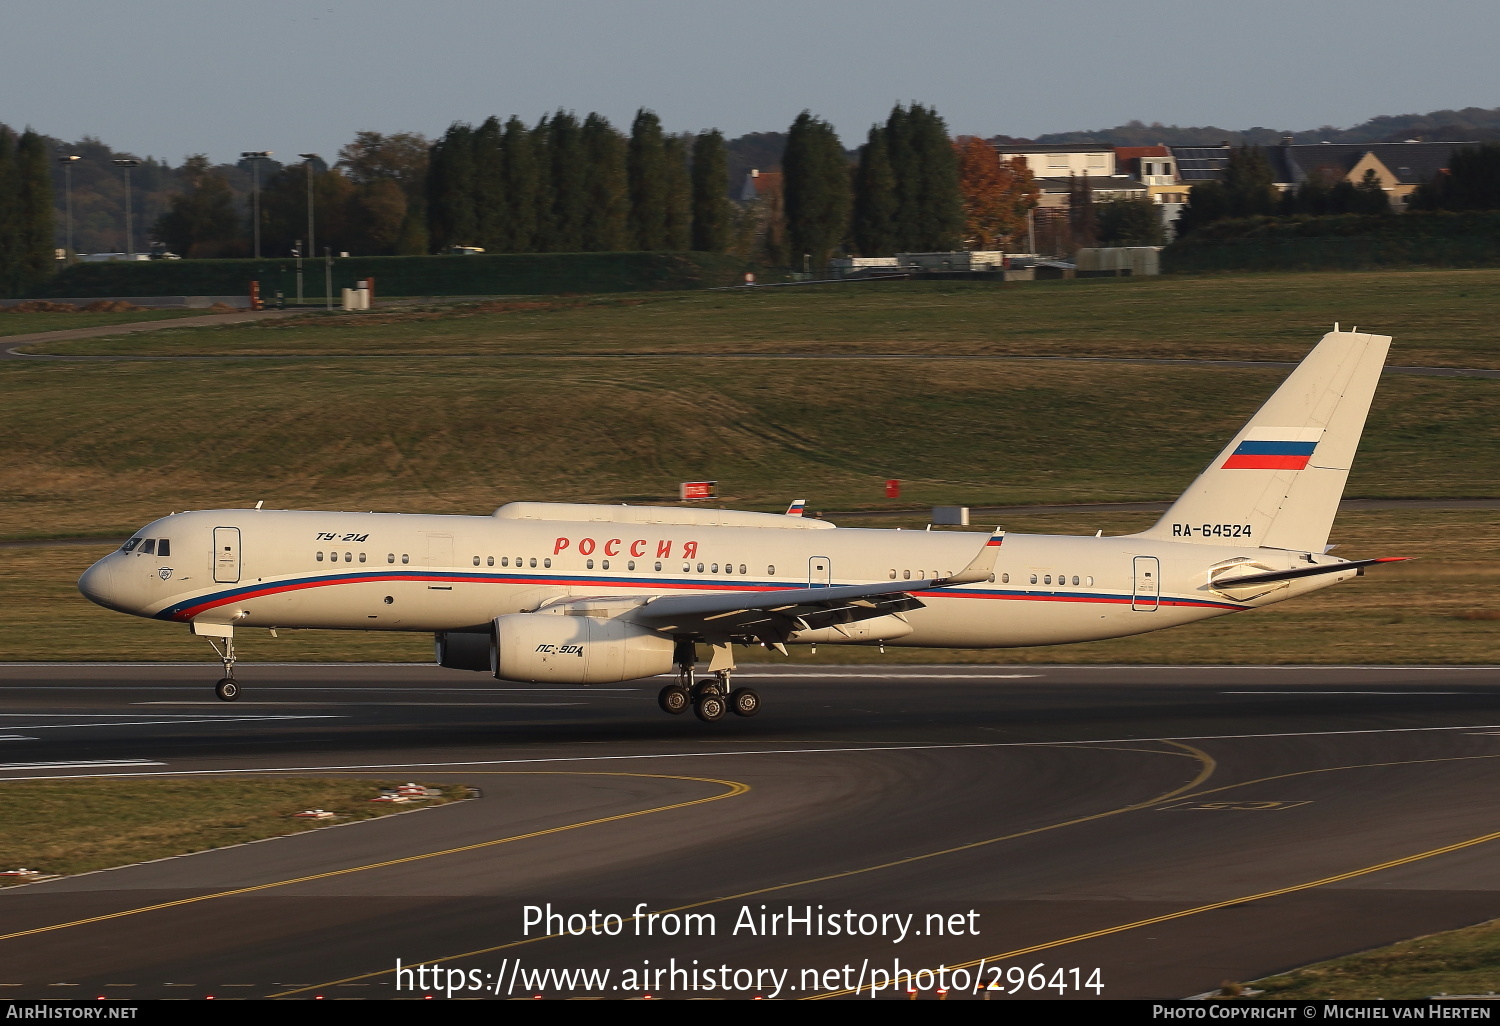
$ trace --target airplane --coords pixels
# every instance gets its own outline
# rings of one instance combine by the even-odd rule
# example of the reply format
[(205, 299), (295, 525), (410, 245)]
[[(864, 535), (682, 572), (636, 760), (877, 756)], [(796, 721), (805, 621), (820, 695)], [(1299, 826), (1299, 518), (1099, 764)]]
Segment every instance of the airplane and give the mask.
[[(399, 631), (434, 634), (436, 663), (518, 682), (595, 685), (677, 673), (658, 695), (661, 709), (710, 722), (758, 713), (762, 698), (751, 688), (732, 686), (736, 645), (758, 645), (786, 654), (789, 644), (989, 648), (1053, 645), (1136, 635), (1272, 605), (1364, 574), (1365, 568), (1403, 557), (1346, 560), (1329, 554), (1328, 538), (1391, 339), (1334, 326), (1155, 525), (1130, 536), (1062, 536), (838, 528), (826, 520), (803, 516), (801, 499), (783, 514), (691, 508), (517, 501), (480, 517), (238, 508), (176, 513), (148, 524), (83, 574), (77, 585), (87, 599), (123, 613), (186, 625), (213, 645), (225, 669), (214, 693), (227, 702), (241, 694), (234, 676), (236, 631), (258, 628)], [(710, 652), (706, 674), (696, 672), (699, 644)]]

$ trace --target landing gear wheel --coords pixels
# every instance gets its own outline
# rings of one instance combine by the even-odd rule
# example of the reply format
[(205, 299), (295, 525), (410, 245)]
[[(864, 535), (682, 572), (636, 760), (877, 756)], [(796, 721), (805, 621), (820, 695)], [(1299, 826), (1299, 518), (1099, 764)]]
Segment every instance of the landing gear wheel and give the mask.
[(725, 689), (717, 678), (707, 678), (696, 683), (694, 687), (694, 697), (709, 694), (715, 694), (722, 697), (725, 693)]
[(757, 692), (747, 686), (733, 690), (729, 697), (729, 706), (731, 711), (738, 716), (749, 717), (756, 715), (761, 706), (761, 699)]
[(727, 711), (727, 703), (724, 697), (714, 692), (700, 694), (694, 703), (694, 712), (699, 719), (705, 722), (716, 722), (723, 719)]
[(685, 712), (691, 703), (690, 697), (686, 689), (676, 684), (666, 686), (659, 692), (658, 703), (661, 709), (668, 714), (677, 715)]
[(220, 680), (215, 687), (215, 694), (221, 701), (232, 702), (238, 698), (240, 689), (236, 681), (229, 676)]

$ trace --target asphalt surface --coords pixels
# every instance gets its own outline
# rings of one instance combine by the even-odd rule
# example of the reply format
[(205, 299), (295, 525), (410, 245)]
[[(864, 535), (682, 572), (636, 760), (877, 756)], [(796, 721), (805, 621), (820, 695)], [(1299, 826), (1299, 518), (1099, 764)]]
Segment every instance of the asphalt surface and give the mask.
[[(949, 987), (973, 993), (974, 971), (1022, 995), (1104, 997), (1181, 997), (1406, 937), (1500, 917), (1500, 668), (742, 667), (737, 683), (757, 687), (766, 703), (759, 717), (706, 724), (656, 709), (657, 681), (589, 689), (504, 686), (483, 675), (419, 666), (242, 666), (243, 699), (231, 706), (211, 698), (216, 666), (10, 664), (0, 668), (0, 775), (7, 779), (105, 774), (340, 774), (477, 785), (480, 799), (236, 848), (0, 890), (0, 997), (396, 997), (394, 966), (438, 963), (487, 994), (561, 996), (566, 988), (530, 975), (544, 969), (610, 969), (601, 996), (723, 997), (724, 989), (690, 991), (691, 977), (639, 980), (626, 972), (728, 968), (734, 996), (805, 997), (867, 988), (898, 968), (971, 967)], [(560, 912), (620, 915), (619, 936), (555, 936), (523, 926), (526, 905)], [(791, 907), (876, 932), (871, 936), (786, 934), (786, 921), (758, 920)], [(639, 906), (664, 918), (630, 920)], [(904, 998), (905, 981), (879, 994)]]

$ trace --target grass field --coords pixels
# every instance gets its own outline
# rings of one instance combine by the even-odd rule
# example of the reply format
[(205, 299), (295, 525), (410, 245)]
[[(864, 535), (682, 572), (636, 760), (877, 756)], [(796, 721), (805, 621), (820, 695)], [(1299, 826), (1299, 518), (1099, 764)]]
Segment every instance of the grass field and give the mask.
[[(370, 802), (382, 789), (405, 782), (302, 778), (208, 779), (135, 778), (119, 779), (0, 781), (0, 869), (28, 868), (50, 874), (66, 875), (196, 852), (404, 811), (413, 805)], [(336, 813), (334, 821), (290, 818), (312, 807)], [(460, 788), (444, 784), (445, 796), (422, 804), (442, 804), (458, 796)]]
[[(815, 656), (797, 648), (793, 660), (800, 663), (1226, 663), (1485, 664), (1500, 662), (1500, 511), (1422, 511), (1412, 512), (1359, 511), (1342, 514), (1332, 534), (1341, 556), (1409, 555), (1420, 561), (1372, 570), (1368, 576), (1268, 610), (1224, 617), (1156, 634), (1091, 644), (1029, 649), (973, 650), (888, 649), (886, 655), (870, 649), (822, 645)], [(204, 639), (191, 637), (184, 626), (142, 620), (105, 610), (84, 600), (73, 587), (77, 577), (103, 550), (72, 546), (7, 550), (0, 564), (0, 592), (6, 596), (6, 612), (0, 619), (0, 658), (12, 660), (76, 660), (203, 661), (214, 658)], [(282, 632), (277, 640), (260, 630), (240, 632), (236, 638), (248, 687), (253, 685), (255, 662), (312, 660), (431, 661), (431, 635), (306, 631)], [(1005, 526), (1014, 532), (1126, 533), (1150, 524), (1152, 515), (1007, 516)], [(782, 661), (758, 649), (743, 649), (738, 654), (743, 661)], [(455, 683), (480, 682), (480, 675), (454, 673)], [(204, 690), (218, 674), (215, 668), (204, 668)]]
[(525, 299), (475, 305), (456, 312), (392, 310), (329, 318), (323, 315), (273, 322), (37, 346), (36, 352), (174, 354), (285, 354), (724, 353), (915, 353), (1297, 360), (1336, 321), (1396, 336), (1392, 364), (1500, 367), (1500, 321), (1493, 316), (1500, 269), (1095, 279), (1026, 283), (869, 283), (740, 291), (625, 295), (575, 299)]
[[(726, 505), (771, 509), (803, 496), (817, 509), (881, 508), (884, 479), (904, 481), (903, 506), (1164, 499), (1179, 494), (1284, 376), (1280, 369), (973, 361), (892, 361), (786, 364), (752, 360), (496, 362), (461, 359), (443, 361), (0, 364), (0, 538), (123, 533), (172, 510), (252, 505), (484, 514), (508, 500), (655, 501), (674, 498), (679, 480), (717, 479)], [(1500, 381), (1389, 377), (1379, 392), (1347, 494), (1368, 497), (1488, 497), (1500, 494)]]
[(145, 310), (133, 312), (112, 313), (12, 313), (0, 310), (0, 338), (33, 333), (110, 325), (119, 325), (203, 315), (211, 311), (200, 310)]
[(1492, 994), (1500, 990), (1500, 919), (1464, 929), (1407, 940), (1379, 949), (1323, 963), (1256, 982), (1253, 986), (1264, 991), (1258, 998), (1283, 1000), (1356, 999), (1420, 999), (1440, 994), (1459, 995)]

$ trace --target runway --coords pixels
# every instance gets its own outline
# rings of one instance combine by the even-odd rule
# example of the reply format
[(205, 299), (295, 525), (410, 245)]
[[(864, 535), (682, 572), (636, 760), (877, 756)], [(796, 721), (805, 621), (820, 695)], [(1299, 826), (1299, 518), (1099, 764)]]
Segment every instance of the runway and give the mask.
[[(244, 697), (232, 705), (213, 700), (213, 665), (0, 665), (0, 778), (111, 774), (344, 774), (471, 784), (484, 796), (447, 806), (233, 848), (0, 891), (0, 997), (423, 997), (414, 973), (397, 979), (394, 967), (440, 966), (421, 978), (459, 996), (850, 997), (906, 998), (899, 971), (945, 969), (951, 1000), (998, 982), (990, 997), (1177, 998), (1403, 938), (1500, 917), (1500, 668), (1341, 667), (743, 666), (736, 679), (764, 696), (761, 716), (712, 724), (659, 712), (652, 680), (599, 689), (507, 686), (484, 676), (417, 665), (241, 665)], [(919, 997), (934, 998), (935, 977), (921, 977)]]

